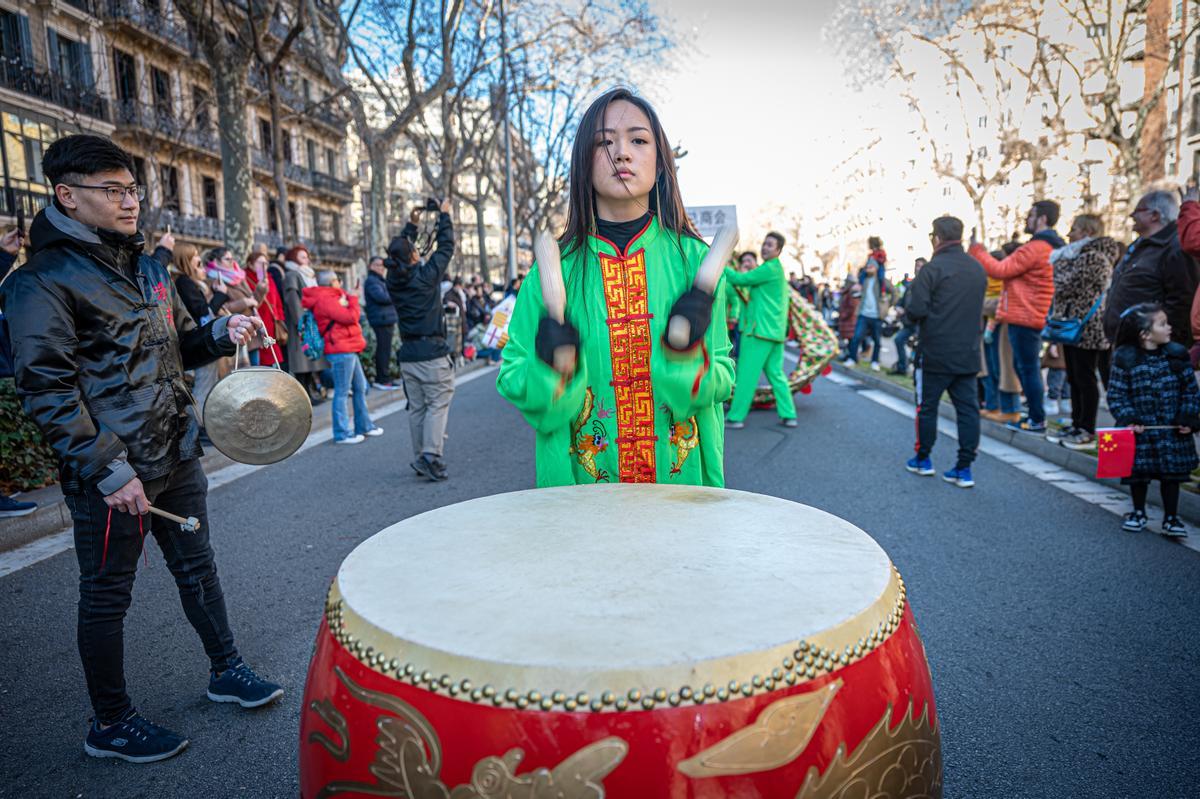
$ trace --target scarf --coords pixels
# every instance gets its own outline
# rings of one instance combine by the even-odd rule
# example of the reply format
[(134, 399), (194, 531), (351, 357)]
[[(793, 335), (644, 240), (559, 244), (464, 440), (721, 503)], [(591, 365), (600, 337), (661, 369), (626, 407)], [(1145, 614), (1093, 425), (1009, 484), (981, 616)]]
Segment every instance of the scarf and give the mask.
[(220, 280), (228, 286), (235, 286), (241, 284), (245, 277), (245, 272), (235, 261), (232, 268), (226, 268), (218, 261), (211, 261), (207, 264), (206, 273), (209, 279), (216, 280)]
[(315, 272), (309, 265), (302, 266), (292, 261), (285, 261), (285, 268), (290, 271), (298, 273), (303, 283), (304, 287), (313, 287), (317, 286), (317, 282)]
[(1050, 261), (1052, 265), (1061, 260), (1072, 260), (1078, 257), (1084, 247), (1091, 242), (1094, 238), (1089, 236), (1067, 245), (1053, 250), (1050, 255)]

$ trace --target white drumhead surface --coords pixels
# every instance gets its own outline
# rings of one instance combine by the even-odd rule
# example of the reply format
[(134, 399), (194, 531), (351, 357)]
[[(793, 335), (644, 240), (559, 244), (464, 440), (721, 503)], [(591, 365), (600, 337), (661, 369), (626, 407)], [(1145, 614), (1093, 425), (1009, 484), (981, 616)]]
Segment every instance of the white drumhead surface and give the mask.
[(541, 489), (486, 497), (434, 510), (391, 526), (359, 545), (343, 562), (337, 578), (346, 605), (370, 624), (404, 641), (463, 657), (513, 665), (605, 670), (668, 666), (761, 651), (833, 628), (869, 608), (883, 594), (890, 577), (890, 560), (876, 542), (860, 529), (835, 516), (809, 506), (747, 492), (696, 487), (611, 485)]

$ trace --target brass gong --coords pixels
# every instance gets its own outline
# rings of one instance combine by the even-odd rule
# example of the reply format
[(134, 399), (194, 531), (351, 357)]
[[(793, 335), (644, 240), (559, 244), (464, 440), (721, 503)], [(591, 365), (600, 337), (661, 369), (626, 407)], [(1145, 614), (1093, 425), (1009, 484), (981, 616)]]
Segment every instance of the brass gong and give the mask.
[(276, 367), (248, 367), (235, 370), (217, 383), (206, 398), (203, 414), (207, 434), (216, 448), (234, 461), (257, 465), (277, 463), (295, 453), (312, 429), (312, 405), (306, 390), (295, 378)]

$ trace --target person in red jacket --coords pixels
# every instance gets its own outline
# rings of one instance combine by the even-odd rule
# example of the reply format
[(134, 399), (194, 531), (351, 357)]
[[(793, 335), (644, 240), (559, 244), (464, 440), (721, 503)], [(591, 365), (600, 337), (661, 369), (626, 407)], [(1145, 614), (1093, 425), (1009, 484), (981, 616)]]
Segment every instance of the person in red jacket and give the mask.
[(989, 277), (1004, 281), (996, 316), (997, 322), (1007, 322), (1014, 366), (1029, 406), (1029, 416), (1006, 424), (1011, 429), (1038, 434), (1045, 434), (1044, 392), (1040, 364), (1041, 334), (1054, 297), (1053, 268), (1050, 261), (1051, 252), (1067, 245), (1053, 229), (1060, 216), (1060, 206), (1053, 201), (1042, 200), (1034, 203), (1027, 216), (1025, 230), (1033, 237), (1003, 260), (996, 261), (976, 239), (973, 231), (969, 254), (981, 263)]
[[(334, 380), (334, 394), (332, 406), (334, 444), (355, 444), (364, 441), (365, 436), (380, 436), (384, 430), (372, 423), (366, 403), (367, 382), (358, 355), (366, 346), (360, 323), (359, 297), (345, 292), (336, 273), (327, 270), (317, 273), (317, 286), (303, 288), (302, 306), (311, 311), (325, 342), (324, 353), (331, 366)], [(352, 430), (346, 405), (347, 395), (353, 388), (354, 425)]]

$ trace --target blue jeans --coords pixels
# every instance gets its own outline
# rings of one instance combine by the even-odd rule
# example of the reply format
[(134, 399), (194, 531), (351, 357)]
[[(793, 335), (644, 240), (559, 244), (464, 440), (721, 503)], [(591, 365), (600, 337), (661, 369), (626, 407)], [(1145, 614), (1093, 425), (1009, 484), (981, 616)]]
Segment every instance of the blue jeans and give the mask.
[(1000, 342), (994, 339), (989, 343), (985, 342), (984, 351), (988, 375), (982, 379), (984, 391), (984, 406), (986, 410), (1008, 414), (1016, 413), (1020, 410), (1019, 394), (1015, 392), (1004, 391), (999, 389), (1001, 368), (1000, 363)]
[[(333, 432), (335, 441), (366, 433), (374, 427), (370, 418), (366, 402), (367, 385), (365, 375), (357, 354), (353, 353), (326, 354), (326, 359), (330, 362), (334, 385), (334, 392), (332, 410)], [(347, 395), (353, 387), (354, 429), (351, 433), (349, 414), (346, 405)]]
[(907, 341), (915, 334), (915, 327), (905, 327), (894, 336), (893, 343), (897, 351), (897, 360), (895, 366), (896, 370), (903, 371), (907, 369), (908, 360)]
[(1046, 393), (1048, 398), (1054, 400), (1070, 400), (1070, 388), (1067, 382), (1067, 374), (1066, 369), (1049, 368), (1047, 371), (1046, 386)]
[(860, 315), (857, 320), (854, 335), (850, 343), (848, 357), (857, 362), (859, 346), (865, 335), (870, 335), (873, 343), (871, 358), (872, 363), (878, 363), (882, 331), (882, 320)]
[(1024, 394), (1029, 407), (1029, 420), (1034, 423), (1043, 423), (1045, 419), (1043, 402), (1044, 398), (1044, 391), (1041, 373), (1040, 356), (1041, 344), (1040, 329), (1019, 326), (1009, 323), (1008, 330), (1014, 364)]

